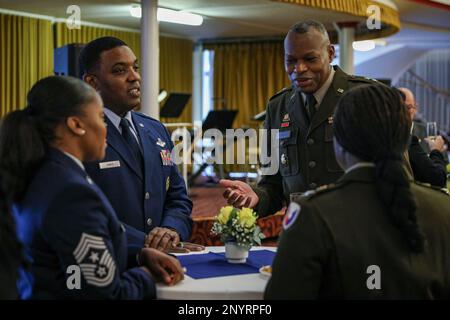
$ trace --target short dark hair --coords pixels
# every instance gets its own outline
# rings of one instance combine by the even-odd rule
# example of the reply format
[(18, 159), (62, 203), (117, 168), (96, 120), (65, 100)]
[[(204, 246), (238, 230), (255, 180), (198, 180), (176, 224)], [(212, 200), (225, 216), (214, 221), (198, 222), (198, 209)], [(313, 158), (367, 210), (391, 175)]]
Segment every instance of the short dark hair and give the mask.
[(321, 22), (314, 20), (305, 20), (307, 21), (302, 21), (298, 22), (292, 26), (289, 30), (289, 32), (293, 32), (301, 34), (308, 32), (310, 28), (313, 28), (319, 32), (324, 35), (325, 38), (329, 39), (329, 36), (327, 31), (325, 27)]
[(79, 57), (79, 65), (80, 71), (82, 75), (92, 71), (92, 69), (99, 63), (101, 53), (108, 50), (118, 47), (123, 46), (128, 46), (125, 42), (117, 38), (113, 37), (102, 37), (94, 40), (85, 45), (81, 51)]

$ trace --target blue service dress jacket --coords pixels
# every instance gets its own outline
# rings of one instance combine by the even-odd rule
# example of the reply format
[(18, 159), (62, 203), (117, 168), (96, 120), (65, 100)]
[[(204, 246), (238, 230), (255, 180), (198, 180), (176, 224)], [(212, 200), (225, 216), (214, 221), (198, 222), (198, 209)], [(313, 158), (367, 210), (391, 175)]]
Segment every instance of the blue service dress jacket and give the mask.
[(131, 111), (134, 126), (137, 132), (143, 157), (143, 170), (120, 132), (107, 117), (105, 117), (107, 125), (107, 143), (106, 156), (102, 161), (85, 163), (87, 172), (108, 198), (120, 219), (126, 226), (129, 245), (137, 249), (143, 246), (145, 236), (155, 227), (168, 227), (177, 231), (181, 239), (185, 241), (189, 239), (192, 227), (192, 221), (190, 216), (192, 209), (192, 203), (187, 194), (185, 183), (177, 167), (171, 160), (169, 155), (173, 147), (168, 131), (159, 121), (137, 112)]
[(24, 200), (14, 205), (14, 210), (19, 237), (26, 247), (26, 255), (30, 263), (30, 268), (23, 273), (19, 283), (19, 290), (22, 298), (45, 299), (147, 299), (156, 297), (155, 285), (149, 274), (140, 268), (136, 267), (127, 270), (127, 246), (124, 226), (118, 219), (108, 200), (83, 169), (70, 157), (58, 150), (51, 148), (46, 159), (35, 175), (28, 188)]

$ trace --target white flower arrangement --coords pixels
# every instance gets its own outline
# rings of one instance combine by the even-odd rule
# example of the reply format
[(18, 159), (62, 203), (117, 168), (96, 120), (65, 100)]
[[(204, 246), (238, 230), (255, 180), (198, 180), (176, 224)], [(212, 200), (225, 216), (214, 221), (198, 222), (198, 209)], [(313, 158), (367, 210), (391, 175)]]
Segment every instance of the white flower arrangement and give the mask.
[(265, 237), (260, 228), (256, 223), (257, 215), (251, 208), (245, 208), (239, 209), (231, 206), (228, 206), (221, 208), (219, 215), (217, 215), (211, 231), (212, 235), (220, 235), (221, 241), (225, 243), (228, 242), (236, 242), (237, 245), (244, 248), (249, 249), (254, 245), (261, 245), (261, 240), (265, 238)]

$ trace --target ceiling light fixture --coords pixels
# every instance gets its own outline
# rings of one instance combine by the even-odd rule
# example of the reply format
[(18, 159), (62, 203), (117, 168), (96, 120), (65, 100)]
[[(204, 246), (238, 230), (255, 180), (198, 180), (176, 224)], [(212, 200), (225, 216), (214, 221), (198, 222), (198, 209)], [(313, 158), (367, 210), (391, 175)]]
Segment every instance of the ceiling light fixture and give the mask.
[[(200, 15), (179, 11), (163, 8), (158, 8), (157, 13), (157, 20), (166, 22), (182, 24), (196, 26), (202, 25), (203, 21), (203, 17)], [(137, 5), (132, 5), (129, 10), (132, 17), (141, 18), (142, 12), (141, 6)]]
[(357, 41), (352, 44), (354, 50), (359, 51), (369, 51), (374, 49), (375, 47), (375, 42), (372, 40), (367, 40), (363, 41)]
[(142, 14), (141, 6), (137, 5), (132, 5), (129, 10), (130, 13), (132, 17), (139, 18), (141, 18)]
[(450, 6), (450, 0), (432, 0), (430, 1), (442, 4), (449, 6)]

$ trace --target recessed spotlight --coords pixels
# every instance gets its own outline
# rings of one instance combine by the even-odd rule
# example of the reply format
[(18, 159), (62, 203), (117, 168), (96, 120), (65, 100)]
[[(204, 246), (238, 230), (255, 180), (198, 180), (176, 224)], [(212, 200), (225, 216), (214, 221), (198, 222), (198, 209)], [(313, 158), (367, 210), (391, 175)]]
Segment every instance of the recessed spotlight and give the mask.
[(357, 41), (352, 44), (354, 50), (359, 51), (369, 51), (374, 49), (375, 47), (375, 42), (372, 40), (367, 40), (363, 41)]
[[(173, 10), (164, 8), (157, 8), (157, 20), (167, 22), (181, 24), (196, 26), (202, 25), (203, 21), (203, 16), (186, 12)], [(142, 12), (141, 6), (137, 5), (132, 5), (129, 10), (132, 17), (141, 18)]]

